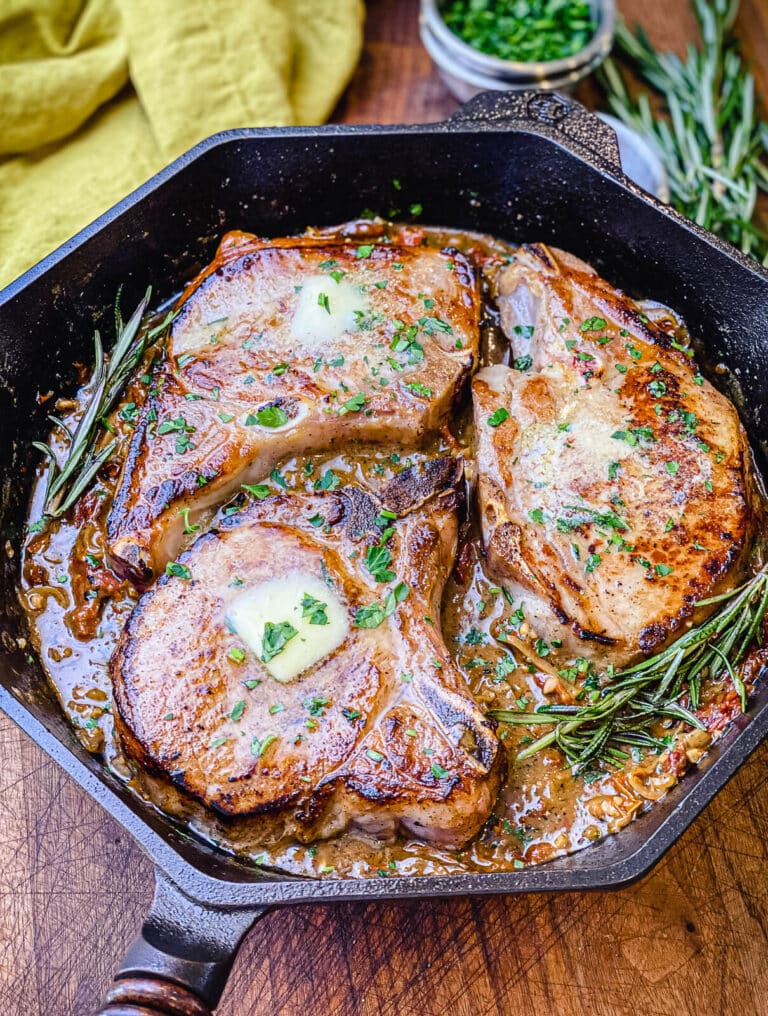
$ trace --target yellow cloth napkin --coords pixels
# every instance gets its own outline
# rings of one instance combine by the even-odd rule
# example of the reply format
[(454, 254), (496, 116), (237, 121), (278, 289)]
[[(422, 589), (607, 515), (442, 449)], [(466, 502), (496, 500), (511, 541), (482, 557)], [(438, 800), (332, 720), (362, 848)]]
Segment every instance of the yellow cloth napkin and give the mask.
[(240, 127), (319, 123), (329, 116), (360, 56), (364, 10), (362, 0), (0, 0), (0, 286), (5, 285), (198, 140), (218, 131)]

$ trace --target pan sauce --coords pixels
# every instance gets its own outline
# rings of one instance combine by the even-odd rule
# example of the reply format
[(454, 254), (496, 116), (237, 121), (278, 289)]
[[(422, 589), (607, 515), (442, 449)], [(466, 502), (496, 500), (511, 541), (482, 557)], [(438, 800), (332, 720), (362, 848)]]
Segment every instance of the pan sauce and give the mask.
[[(660, 753), (638, 753), (621, 773), (574, 775), (558, 751), (547, 751), (512, 765), (516, 753), (531, 735), (524, 726), (499, 728), (510, 758), (509, 774), (492, 814), (480, 835), (462, 851), (448, 851), (412, 840), (386, 844), (350, 833), (309, 846), (292, 843), (270, 850), (233, 838), (218, 818), (154, 779), (130, 769), (113, 735), (107, 662), (137, 595), (130, 586), (117, 580), (104, 563), (105, 525), (119, 470), (120, 453), (107, 468), (108, 475), (79, 502), (71, 516), (30, 537), (24, 552), (21, 595), (37, 650), (78, 737), (142, 797), (184, 823), (195, 835), (261, 864), (297, 874), (358, 877), (453, 873), (468, 870), (511, 870), (581, 848), (619, 829), (666, 792), (690, 763), (695, 763), (738, 710), (738, 699), (729, 682), (704, 682), (700, 714), (709, 730), (680, 734), (674, 725), (657, 733), (668, 738), (669, 747)], [(515, 708), (547, 702), (557, 671), (543, 658), (529, 657), (496, 642), (491, 633), (494, 623), (522, 608), (484, 574), (480, 537), (475, 529), (465, 526), (455, 568), (444, 595), (442, 626), (446, 644), (479, 704), (487, 708)], [(409, 463), (443, 450), (469, 447), (472, 435), (466, 416), (454, 421), (454, 431), (423, 450), (360, 447), (351, 453), (289, 459), (271, 476), (271, 486), (311, 490), (317, 477), (331, 469), (343, 485), (352, 482), (377, 487)], [(493, 238), (408, 227), (384, 227), (376, 223), (355, 223), (345, 229), (345, 235), (372, 236), (386, 232), (408, 242), (455, 246), (498, 260), (508, 255), (512, 248)], [(484, 362), (504, 360), (504, 347), (489, 306), (484, 331)], [(46, 475), (41, 467), (31, 506), (30, 521), (41, 517)], [(132, 414), (116, 412), (112, 421), (126, 449)], [(754, 679), (768, 657), (762, 649), (747, 660), (744, 680)], [(146, 388), (138, 378), (121, 403), (140, 405)], [(246, 500), (242, 494), (218, 513), (230, 513)], [(76, 404), (56, 404), (60, 416), (77, 410)]]

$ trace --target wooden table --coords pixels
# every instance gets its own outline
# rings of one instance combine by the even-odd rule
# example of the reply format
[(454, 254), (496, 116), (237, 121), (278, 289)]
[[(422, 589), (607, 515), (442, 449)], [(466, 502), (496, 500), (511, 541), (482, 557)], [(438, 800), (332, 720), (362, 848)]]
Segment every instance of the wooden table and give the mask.
[[(768, 791), (766, 784), (767, 746), (762, 747), (651, 874), (631, 888), (616, 893), (297, 907), (268, 915), (244, 943), (219, 1011), (224, 1016), (412, 1016), (467, 1016), (536, 1013), (545, 1016), (670, 1016), (768, 1013)], [(0, 1011), (5, 1016), (85, 1016), (98, 1006), (128, 943), (139, 929), (152, 891), (152, 866), (128, 837), (10, 722), (0, 717)], [(336, 117), (349, 122), (435, 120), (449, 114), (456, 105), (441, 85), (417, 39), (416, 0), (371, 0), (364, 59)], [(684, 0), (627, 0), (619, 5), (631, 20), (642, 19), (658, 43), (678, 44), (692, 35), (693, 25)], [(744, 0), (739, 22), (764, 96), (768, 95), (768, 5), (762, 0)]]

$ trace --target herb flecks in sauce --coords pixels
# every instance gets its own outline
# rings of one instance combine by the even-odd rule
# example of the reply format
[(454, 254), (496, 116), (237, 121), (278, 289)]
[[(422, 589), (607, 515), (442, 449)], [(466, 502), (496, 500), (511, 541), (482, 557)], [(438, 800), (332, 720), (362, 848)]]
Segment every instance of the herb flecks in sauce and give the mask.
[[(462, 581), (454, 574), (446, 589), (441, 624), (450, 654), (483, 709), (547, 716), (547, 722), (500, 723), (498, 733), (511, 756), (530, 750), (515, 766), (482, 833), (460, 854), (401, 840), (374, 849), (358, 840), (342, 837), (311, 845), (291, 844), (268, 850), (239, 845), (255, 864), (274, 865), (295, 873), (370, 876), (519, 868), (583, 846), (623, 826), (646, 802), (610, 772), (593, 763), (563, 770), (563, 754), (551, 745), (532, 754), (537, 739), (553, 731), (552, 714), (536, 710), (601, 705), (607, 680), (582, 659), (564, 659), (562, 648), (540, 637), (518, 595), (487, 580), (478, 555)], [(80, 737), (93, 750), (103, 750), (110, 764), (122, 765), (112, 740), (106, 662), (135, 599), (104, 567), (100, 534), (114, 485), (108, 480), (99, 484), (98, 514), (87, 524), (88, 568), (115, 584), (90, 642), (61, 637), (74, 602), (72, 583), (55, 583), (56, 597), (26, 580), (25, 596), (40, 605), (33, 613), (45, 658)], [(260, 482), (245, 485), (240, 499), (261, 499), (285, 490), (330, 491), (352, 482), (378, 488), (403, 468), (450, 446), (438, 444), (419, 449), (359, 448), (354, 455), (331, 453), (287, 460)], [(679, 775), (672, 758), (695, 759), (707, 748), (709, 734), (698, 729), (681, 736), (675, 719), (665, 718), (670, 725), (652, 733), (658, 744), (619, 746), (627, 777), (640, 782), (647, 797), (662, 793)], [(585, 547), (592, 533), (632, 542), (618, 504), (562, 509), (553, 518), (574, 531), (574, 565), (583, 577), (592, 552), (602, 555), (595, 577), (605, 565), (605, 547), (591, 552)], [(255, 657), (232, 643), (217, 665), (232, 674), (242, 692), (232, 696), (215, 751), (230, 752), (252, 712), (252, 691), (262, 683), (250, 668), (258, 665)], [(80, 531), (69, 516), (33, 535), (25, 563), (44, 567), (51, 579), (68, 571)], [(382, 353), (407, 370), (419, 365), (423, 334), (443, 336), (452, 345), (449, 323), (426, 316), (393, 331)], [(378, 600), (351, 608), (355, 625), (373, 627), (384, 624), (410, 590), (394, 578), (383, 582)], [(624, 454), (641, 457), (654, 446), (654, 429), (629, 420), (616, 440), (616, 462), (609, 465), (610, 478), (618, 490)], [(270, 765), (284, 746), (270, 730), (270, 717), (286, 707), (273, 700), (249, 749), (261, 764)], [(716, 682), (703, 678), (695, 690), (699, 708), (730, 709), (731, 679), (722, 666)], [(144, 377), (124, 393), (124, 415), (110, 422), (128, 429), (151, 384), (151, 368), (144, 366)], [(631, 337), (606, 321), (590, 320), (574, 352), (613, 335), (617, 344)], [(236, 849), (214, 817), (200, 811), (191, 822), (196, 833), (227, 849)], [(664, 406), (664, 416), (657, 425), (672, 425), (694, 443), (698, 421), (681, 413), (667, 422), (667, 394), (657, 385), (649, 394)], [(496, 242), (426, 233), (428, 242), (441, 247), (489, 243), (498, 257), (506, 250)], [(638, 364), (627, 350), (629, 370), (642, 375), (645, 386), (664, 380), (647, 355)], [(371, 287), (377, 280), (375, 245), (362, 235), (357, 257), (372, 275)], [(300, 610), (310, 624), (324, 624), (323, 599), (303, 599)], [(637, 566), (662, 584), (674, 562), (654, 560)], [(557, 772), (557, 808), (545, 808), (535, 788), (546, 787)], [(323, 724), (322, 695), (307, 699), (306, 720)], [(282, 652), (293, 636), (284, 629), (268, 639), (267, 651)], [(453, 777), (449, 770), (427, 756), (431, 779), (438, 783)], [(355, 728), (367, 721), (359, 708), (345, 708), (343, 722)], [(379, 540), (369, 545), (392, 546), (383, 536), (396, 520), (381, 512)], [(332, 302), (338, 283), (334, 265), (328, 264), (326, 294)], [(393, 571), (383, 555), (371, 561), (378, 575)], [(174, 451), (178, 435), (196, 440), (185, 428), (165, 437)], [(173, 574), (165, 581), (178, 582), (181, 591), (194, 575)], [(361, 393), (340, 393), (334, 412)], [(181, 515), (187, 529), (210, 522)], [(669, 519), (668, 527), (682, 532), (685, 519)], [(301, 726), (300, 738), (319, 736), (314, 728)], [(405, 668), (398, 680), (410, 685), (414, 675)], [(539, 508), (529, 525), (536, 526), (547, 513)], [(39, 515), (42, 491), (39, 487), (33, 507)], [(309, 524), (320, 529), (328, 523), (320, 516)], [(478, 548), (477, 533), (471, 532), (467, 545)], [(271, 623), (279, 629), (282, 619), (274, 616)], [(223, 508), (212, 522), (226, 518)], [(368, 567), (362, 550), (360, 566)], [(244, 581), (232, 575), (233, 586)]]

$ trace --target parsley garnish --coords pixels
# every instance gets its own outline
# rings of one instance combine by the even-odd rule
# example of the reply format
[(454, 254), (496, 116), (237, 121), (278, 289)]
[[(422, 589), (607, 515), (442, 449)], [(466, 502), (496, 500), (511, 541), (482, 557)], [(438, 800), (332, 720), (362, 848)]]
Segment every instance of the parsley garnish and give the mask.
[(175, 419), (162, 421), (157, 429), (156, 433), (161, 436), (171, 433), (176, 433), (176, 445), (175, 449), (177, 454), (182, 454), (191, 449), (197, 447), (189, 441), (189, 435), (196, 431), (195, 427), (187, 424), (186, 420), (182, 415)]
[(427, 335), (433, 335), (439, 333), (453, 333), (453, 328), (449, 323), (439, 318), (431, 317), (423, 317), (418, 319), (419, 324)]
[(247, 492), (258, 499), (264, 499), (272, 492), (269, 486), (265, 484), (258, 484), (254, 485), (246, 484), (241, 484), (242, 488)]
[(251, 745), (251, 754), (259, 758), (263, 756), (271, 744), (278, 740), (277, 735), (273, 734), (268, 734), (261, 740), (257, 737), (253, 737)]
[(265, 427), (272, 428), (276, 428), (282, 426), (288, 422), (288, 417), (284, 410), (277, 406), (268, 406), (259, 410), (255, 415), (249, 414), (245, 422), (248, 427), (257, 424)]
[(360, 628), (376, 628), (388, 617), (393, 613), (399, 603), (406, 599), (409, 593), (409, 588), (405, 583), (399, 582), (387, 595), (383, 604), (376, 603), (358, 608), (353, 619), (354, 626)]
[(338, 415), (345, 415), (349, 413), (361, 411), (365, 405), (368, 397), (362, 392), (359, 392), (344, 402), (338, 411)]
[(166, 566), (166, 575), (180, 578), (188, 581), (191, 577), (191, 573), (188, 567), (178, 562), (169, 562)]
[(302, 598), (301, 602), (302, 612), (302, 617), (308, 620), (310, 624), (317, 625), (327, 625), (329, 622), (327, 615), (327, 604), (305, 593)]
[(298, 634), (297, 629), (288, 622), (266, 622), (262, 639), (262, 649), (261, 658), (262, 662), (267, 663), (284, 650), (288, 642)]
[(655, 437), (652, 430), (649, 426), (642, 426), (624, 430), (615, 431), (611, 436), (614, 439), (623, 441), (633, 447), (637, 446), (642, 441), (650, 443), (655, 443)]
[(313, 487), (317, 490), (334, 490), (340, 486), (341, 482), (340, 477), (331, 470), (327, 470), (322, 473), (321, 477), (314, 481)]
[(365, 562), (368, 570), (376, 582), (385, 583), (391, 581), (395, 578), (395, 573), (388, 568), (392, 560), (392, 555), (390, 550), (384, 545), (384, 540), (378, 544), (367, 547), (365, 555)]
[(582, 322), (578, 330), (583, 333), (585, 332), (598, 331), (605, 329), (607, 327), (607, 323), (604, 318), (597, 316), (592, 316)]

